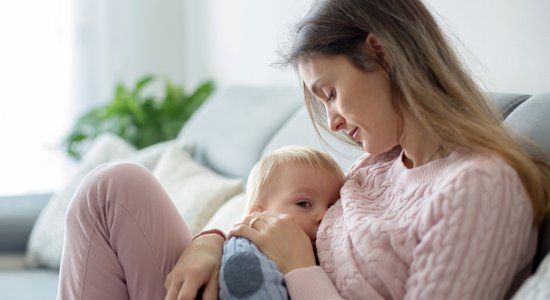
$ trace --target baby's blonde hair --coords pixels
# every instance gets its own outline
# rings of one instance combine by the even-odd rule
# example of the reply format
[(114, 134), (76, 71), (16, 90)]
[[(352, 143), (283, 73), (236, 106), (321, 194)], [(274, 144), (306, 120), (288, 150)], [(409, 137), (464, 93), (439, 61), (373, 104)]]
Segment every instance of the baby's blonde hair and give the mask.
[(318, 150), (312, 148), (301, 146), (292, 145), (277, 149), (265, 156), (256, 163), (250, 172), (247, 183), (247, 203), (245, 211), (246, 214), (250, 213), (252, 208), (260, 203), (258, 197), (261, 192), (263, 186), (268, 182), (276, 171), (277, 167), (283, 164), (294, 163), (302, 164), (306, 167), (328, 171), (342, 184), (345, 180), (345, 176), (342, 170), (336, 161), (327, 154)]

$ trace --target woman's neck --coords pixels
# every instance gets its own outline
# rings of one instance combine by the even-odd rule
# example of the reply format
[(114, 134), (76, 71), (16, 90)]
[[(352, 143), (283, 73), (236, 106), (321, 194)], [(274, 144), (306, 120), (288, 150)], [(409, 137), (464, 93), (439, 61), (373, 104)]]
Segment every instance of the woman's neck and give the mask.
[(436, 137), (428, 132), (417, 122), (416, 122), (411, 118), (405, 118), (405, 128), (400, 143), (404, 151), (403, 160), (404, 165), (408, 168), (414, 168), (423, 165), (432, 161), (446, 156), (447, 152)]

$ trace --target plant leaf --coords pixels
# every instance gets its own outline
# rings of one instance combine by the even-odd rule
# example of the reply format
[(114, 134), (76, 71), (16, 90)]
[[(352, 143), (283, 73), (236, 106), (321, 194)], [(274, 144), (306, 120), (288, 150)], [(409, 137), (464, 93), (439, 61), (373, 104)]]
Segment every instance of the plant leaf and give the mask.
[(135, 85), (129, 89), (121, 82), (117, 83), (113, 92), (113, 97), (109, 103), (93, 108), (78, 118), (70, 131), (62, 142), (64, 149), (69, 156), (77, 159), (81, 158), (89, 145), (99, 134), (107, 132), (117, 135), (139, 149), (160, 142), (175, 138), (188, 118), (202, 105), (214, 90), (214, 84), (210, 81), (206, 81), (193, 91), (192, 95), (186, 95), (182, 85), (177, 85), (168, 80), (164, 81), (164, 94), (163, 98), (142, 95), (142, 90), (156, 79), (154, 75), (146, 75), (139, 79)]

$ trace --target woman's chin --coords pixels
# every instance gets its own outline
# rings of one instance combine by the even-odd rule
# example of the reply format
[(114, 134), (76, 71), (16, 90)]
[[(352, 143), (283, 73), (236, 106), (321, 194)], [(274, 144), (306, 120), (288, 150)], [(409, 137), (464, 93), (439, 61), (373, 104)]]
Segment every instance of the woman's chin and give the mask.
[(369, 144), (367, 143), (361, 142), (357, 142), (361, 144), (363, 150), (368, 153), (372, 155), (376, 155), (380, 154), (385, 153), (395, 148), (398, 145), (393, 145), (386, 147), (379, 147), (369, 146)]

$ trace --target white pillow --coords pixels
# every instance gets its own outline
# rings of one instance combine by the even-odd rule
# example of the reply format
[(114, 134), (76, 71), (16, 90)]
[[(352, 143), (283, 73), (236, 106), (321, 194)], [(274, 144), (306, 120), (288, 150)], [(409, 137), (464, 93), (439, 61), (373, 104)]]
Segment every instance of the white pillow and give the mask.
[(203, 230), (210, 229), (219, 229), (227, 233), (232, 227), (243, 219), (244, 215), (244, 211), (247, 199), (245, 193), (240, 193), (229, 200), (220, 207), (204, 227)]
[(173, 144), (168, 147), (159, 160), (153, 172), (167, 192), (174, 203), (178, 211), (186, 223), (193, 234), (198, 233), (204, 226), (220, 206), (233, 196), (242, 191), (242, 181), (239, 179), (232, 179), (226, 178), (193, 161), (189, 154), (185, 151), (181, 145)]
[(547, 254), (546, 256), (537, 268), (536, 273), (530, 276), (521, 286), (517, 293), (513, 296), (512, 300), (537, 300), (550, 299), (550, 254)]
[(64, 230), (64, 224), (66, 212), (74, 193), (85, 176), (97, 166), (103, 163), (118, 161), (130, 161), (141, 164), (150, 169), (154, 167), (164, 149), (173, 142), (166, 142), (155, 145), (136, 151), (134, 147), (119, 137), (111, 134), (102, 134), (95, 139), (89, 151), (85, 154), (68, 183), (58, 192), (53, 195), (41, 212), (32, 230), (29, 240), (26, 255), (26, 265), (32, 267), (43, 266), (41, 267), (59, 268), (63, 246)]
[(134, 153), (128, 157), (120, 160), (121, 161), (127, 161), (136, 163), (141, 165), (147, 168), (148, 170), (153, 171), (157, 163), (164, 152), (166, 148), (167, 148), (171, 145), (176, 143), (175, 139), (168, 141), (155, 144), (139, 150)]
[(63, 242), (65, 214), (74, 193), (85, 176), (98, 165), (104, 163), (120, 158), (127, 157), (135, 151), (135, 148), (120, 138), (111, 134), (102, 134), (95, 139), (90, 148), (85, 154), (68, 183), (58, 192), (53, 195), (41, 212), (34, 225), (30, 235), (26, 255), (26, 265), (33, 267), (41, 266), (55, 268), (59, 268)]

